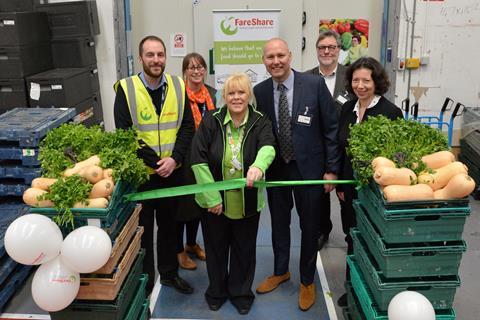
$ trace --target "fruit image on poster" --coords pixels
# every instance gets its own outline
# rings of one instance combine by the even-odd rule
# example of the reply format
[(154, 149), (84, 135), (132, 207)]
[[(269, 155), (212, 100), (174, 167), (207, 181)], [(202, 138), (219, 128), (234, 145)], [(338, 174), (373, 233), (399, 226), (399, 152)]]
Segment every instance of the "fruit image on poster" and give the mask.
[(319, 31), (327, 30), (331, 30), (336, 32), (340, 35), (342, 44), (341, 45), (341, 49), (339, 57), (339, 62), (345, 65), (349, 65), (361, 57), (368, 55), (368, 46), (369, 24), (368, 20), (362, 19), (352, 19), (339, 18), (335, 19), (320, 19)]

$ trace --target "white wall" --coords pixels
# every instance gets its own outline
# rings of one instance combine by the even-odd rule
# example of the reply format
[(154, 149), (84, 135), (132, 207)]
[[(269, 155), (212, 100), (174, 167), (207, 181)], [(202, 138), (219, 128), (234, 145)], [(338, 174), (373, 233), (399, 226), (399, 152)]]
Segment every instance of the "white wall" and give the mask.
[[(397, 106), (409, 93), (411, 101), (419, 101), (420, 114), (438, 114), (444, 100), (448, 96), (456, 102), (460, 102), (467, 106), (480, 106), (480, 27), (480, 0), (446, 0), (441, 2), (433, 1), (428, 2), (422, 1), (416, 1), (415, 30), (413, 48), (413, 57), (428, 57), (429, 63), (411, 72), (411, 85), (408, 89), (408, 71), (398, 71), (396, 79), (396, 98)], [(410, 52), (411, 26), (407, 35), (407, 27), (406, 16), (413, 18), (413, 0), (406, 0), (406, 12), (402, 6), (398, 52), (401, 56), (405, 51)], [(455, 128), (461, 127), (461, 117), (455, 120)], [(454, 138), (453, 145), (458, 145), (458, 129)]]
[[(261, 1), (245, 0), (180, 0), (176, 1), (132, 0), (132, 43), (136, 46), (142, 37), (148, 34), (155, 34), (168, 42), (171, 32), (185, 32), (187, 37), (187, 51), (197, 51), (207, 58), (209, 50), (213, 45), (212, 9), (281, 9), (280, 22), (280, 36), (288, 42), (293, 55), (293, 67), (299, 70), (305, 70), (318, 64), (316, 56), (315, 43), (317, 37), (320, 18), (363, 18), (370, 21), (370, 49), (371, 55), (378, 58), (380, 50), (381, 26), (383, 7), (383, 0), (375, 0), (356, 2), (345, 0), (329, 1), (307, 0), (300, 1), (282, 0), (265, 0)], [(167, 64), (167, 72), (180, 75), (182, 58), (174, 57), (168, 57)], [(303, 9), (307, 12), (307, 24), (302, 27), (301, 22)], [(302, 54), (301, 45), (302, 36), (306, 37), (307, 45), (306, 49)], [(138, 71), (140, 67), (137, 59), (134, 70)], [(134, 56), (138, 55), (135, 48)]]

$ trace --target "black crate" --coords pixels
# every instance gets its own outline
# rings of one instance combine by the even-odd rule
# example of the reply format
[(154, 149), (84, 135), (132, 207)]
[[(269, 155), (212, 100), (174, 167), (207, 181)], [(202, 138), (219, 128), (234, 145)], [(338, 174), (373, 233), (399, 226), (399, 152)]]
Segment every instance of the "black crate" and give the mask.
[(0, 79), (21, 79), (26, 76), (41, 72), (53, 68), (50, 46), (48, 42), (29, 45), (6, 47), (0, 47)]
[(39, 4), (41, 0), (0, 0), (0, 12), (8, 12), (29, 11), (34, 11), (35, 9), (35, 5)]
[(48, 15), (48, 21), (50, 28), (52, 39), (73, 38), (87, 36), (87, 37), (97, 35), (100, 33), (96, 1), (72, 1), (74, 2), (53, 3), (38, 5), (36, 10), (46, 12)]
[[(27, 77), (27, 85), (29, 96), (29, 103), (31, 107), (47, 107), (51, 106), (60, 107), (69, 107), (74, 106), (83, 101), (88, 99), (93, 94), (92, 89), (90, 72), (88, 68), (65, 68), (61, 69), (54, 69)], [(34, 95), (37, 91), (37, 96)]]
[(99, 93), (94, 95), (88, 99), (76, 105), (75, 108), (77, 113), (75, 117), (73, 118), (73, 122), (77, 123), (81, 123), (88, 127), (99, 124), (103, 121), (103, 112), (101, 106), (101, 101), (99, 101)]
[(51, 46), (53, 61), (53, 65), (55, 68), (74, 67), (86, 67), (92, 65), (96, 65), (95, 42), (93, 37), (79, 37), (81, 38), (67, 39), (59, 39), (51, 41)]
[(26, 96), (25, 82), (23, 79), (19, 79), (5, 80), (0, 79), (0, 114), (8, 110), (12, 109), (16, 107), (28, 107), (27, 94)]
[(0, 47), (9, 46), (26, 45), (49, 41), (50, 40), (47, 16), (44, 12), (0, 12)]

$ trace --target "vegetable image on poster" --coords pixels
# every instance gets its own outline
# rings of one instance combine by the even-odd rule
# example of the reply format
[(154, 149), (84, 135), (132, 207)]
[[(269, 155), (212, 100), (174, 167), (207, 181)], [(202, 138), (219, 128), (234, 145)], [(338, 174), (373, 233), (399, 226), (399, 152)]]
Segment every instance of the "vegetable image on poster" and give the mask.
[(340, 35), (342, 43), (339, 58), (339, 62), (345, 65), (349, 65), (361, 57), (369, 55), (368, 53), (369, 21), (364, 19), (355, 19), (338, 18), (334, 19), (321, 19), (319, 25), (319, 31), (327, 30), (331, 30), (336, 32)]

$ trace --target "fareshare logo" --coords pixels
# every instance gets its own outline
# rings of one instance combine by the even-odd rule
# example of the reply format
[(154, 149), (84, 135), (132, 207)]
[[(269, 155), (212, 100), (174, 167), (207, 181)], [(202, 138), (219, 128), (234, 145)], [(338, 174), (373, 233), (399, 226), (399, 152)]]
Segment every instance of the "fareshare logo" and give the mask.
[(230, 18), (226, 18), (221, 21), (220, 27), (222, 31), (225, 35), (230, 35), (228, 36), (235, 35), (238, 31), (238, 27), (233, 28), (234, 22), (235, 17), (228, 17)]

